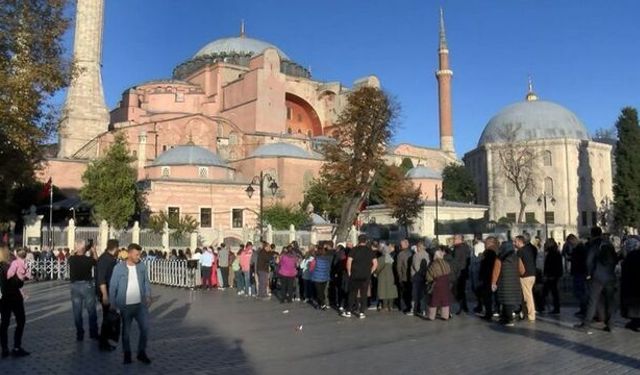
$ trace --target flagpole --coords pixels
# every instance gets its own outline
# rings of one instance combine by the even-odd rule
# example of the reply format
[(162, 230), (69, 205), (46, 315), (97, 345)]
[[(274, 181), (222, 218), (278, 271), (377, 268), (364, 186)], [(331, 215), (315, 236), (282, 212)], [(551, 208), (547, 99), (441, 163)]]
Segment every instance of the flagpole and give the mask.
[(49, 195), (49, 241), (50, 251), (53, 251), (54, 244), (53, 237), (52, 216), (53, 191), (53, 187), (52, 178), (50, 178)]

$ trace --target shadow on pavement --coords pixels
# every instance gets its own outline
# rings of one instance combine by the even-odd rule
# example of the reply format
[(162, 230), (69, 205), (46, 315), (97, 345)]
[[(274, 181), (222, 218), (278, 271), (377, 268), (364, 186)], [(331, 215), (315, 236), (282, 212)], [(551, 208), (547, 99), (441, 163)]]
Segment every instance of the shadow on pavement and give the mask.
[(564, 350), (569, 350), (582, 355), (592, 357), (601, 360), (606, 361), (636, 369), (640, 369), (640, 360), (632, 357), (569, 340), (560, 335), (548, 332), (538, 329), (531, 329), (516, 327), (504, 327), (497, 325), (491, 325), (490, 329), (506, 334), (513, 334), (540, 341), (557, 347)]
[[(169, 290), (157, 288), (156, 293), (160, 292), (168, 301), (151, 306), (150, 334), (147, 352), (153, 361), (151, 367), (135, 362), (127, 367), (122, 364), (121, 342), (116, 351), (109, 353), (100, 352), (96, 341), (86, 339), (81, 342), (76, 342), (68, 287), (62, 287), (52, 282), (42, 282), (30, 285), (28, 291), (33, 297), (26, 301), (27, 324), (23, 341), (24, 348), (32, 353), (29, 357), (0, 359), (0, 374), (34, 374), (38, 373), (55, 374), (114, 374), (129, 373), (136, 374), (157, 373), (172, 374), (186, 373), (209, 374), (255, 374), (244, 350), (242, 341), (227, 339), (218, 332), (213, 324), (203, 325), (191, 323), (188, 316), (191, 305)], [(137, 328), (134, 322), (131, 340), (132, 347), (135, 351), (138, 339)], [(13, 344), (13, 326), (9, 333), (9, 344)], [(98, 304), (98, 315), (101, 319), (102, 313)], [(43, 303), (45, 299), (49, 304)], [(85, 313), (85, 326), (87, 321)]]

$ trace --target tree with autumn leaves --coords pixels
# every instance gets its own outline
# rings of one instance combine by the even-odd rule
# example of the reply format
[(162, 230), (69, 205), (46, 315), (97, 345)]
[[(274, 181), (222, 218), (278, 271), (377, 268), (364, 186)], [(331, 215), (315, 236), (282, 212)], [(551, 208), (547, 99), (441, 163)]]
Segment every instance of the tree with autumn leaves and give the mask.
[(69, 25), (69, 20), (64, 13), (67, 1), (63, 0), (34, 0), (30, 1), (5, 1), (0, 3), (0, 221), (14, 219), (20, 213), (15, 201), (17, 192), (26, 190), (35, 185), (34, 176), (35, 169), (43, 158), (42, 147), (50, 138), (55, 131), (59, 113), (50, 100), (57, 92), (67, 86), (71, 77), (72, 63), (65, 58), (62, 38)]
[(397, 103), (379, 88), (364, 86), (348, 94), (348, 103), (337, 119), (334, 134), (335, 141), (326, 145), (325, 152), (326, 161), (321, 170), (321, 178), (326, 184), (329, 194), (336, 196), (341, 196), (345, 199), (340, 212), (340, 217), (336, 235), (338, 241), (346, 241), (350, 227), (356, 218), (358, 211), (371, 189), (375, 174), (384, 164), (383, 157), (386, 151), (386, 147), (392, 138), (399, 109)]
[(419, 192), (404, 177), (401, 168), (385, 166), (384, 159), (386, 149), (394, 133), (399, 106), (388, 94), (376, 87), (361, 87), (348, 95), (348, 103), (338, 119), (334, 133), (336, 141), (327, 145), (325, 150), (327, 162), (322, 167), (320, 179), (329, 196), (338, 197), (344, 200), (340, 210), (340, 217), (336, 235), (338, 241), (346, 240), (351, 226), (355, 220), (360, 209), (372, 190), (376, 177), (386, 173), (388, 177), (378, 181), (380, 196), (393, 210), (392, 214), (405, 229), (417, 215), (416, 206), (421, 208)]

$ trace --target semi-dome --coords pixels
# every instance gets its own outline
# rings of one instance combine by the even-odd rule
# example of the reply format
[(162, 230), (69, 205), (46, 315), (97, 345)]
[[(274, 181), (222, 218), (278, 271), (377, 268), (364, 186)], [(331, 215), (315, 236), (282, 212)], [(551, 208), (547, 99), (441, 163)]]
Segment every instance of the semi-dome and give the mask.
[(194, 58), (207, 55), (226, 54), (231, 54), (236, 53), (243, 54), (258, 55), (268, 48), (272, 48), (277, 51), (281, 59), (286, 60), (290, 60), (284, 52), (274, 45), (264, 41), (243, 36), (233, 37), (218, 39), (207, 44), (198, 51), (194, 56)]
[(317, 153), (313, 154), (293, 144), (281, 142), (276, 143), (265, 144), (258, 147), (251, 155), (253, 157), (288, 157), (314, 159), (318, 159), (319, 157)]
[(441, 173), (433, 169), (429, 168), (425, 166), (416, 166), (408, 171), (405, 176), (409, 179), (441, 179), (442, 177)]
[(154, 160), (153, 165), (156, 166), (184, 165), (213, 166), (227, 167), (227, 165), (222, 159), (212, 152), (202, 147), (191, 144), (184, 145), (175, 147), (161, 154)]
[(533, 99), (521, 102), (507, 106), (490, 120), (483, 131), (478, 144), (479, 146), (490, 143), (499, 143), (505, 141), (505, 136), (509, 136), (509, 127), (512, 127), (516, 141), (544, 139), (553, 139), (564, 138), (586, 140), (590, 139), (587, 129), (574, 113), (560, 105), (552, 102)]

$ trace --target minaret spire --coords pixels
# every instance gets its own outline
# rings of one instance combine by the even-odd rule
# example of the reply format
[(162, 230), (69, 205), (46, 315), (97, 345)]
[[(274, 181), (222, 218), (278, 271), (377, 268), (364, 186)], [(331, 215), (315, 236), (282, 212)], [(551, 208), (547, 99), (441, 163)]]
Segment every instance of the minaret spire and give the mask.
[(440, 150), (455, 156), (455, 152), (453, 139), (453, 135), (451, 101), (451, 80), (453, 73), (450, 69), (449, 62), (449, 51), (446, 39), (444, 21), (443, 9), (440, 7), (439, 42), (438, 54), (439, 56), (439, 67), (436, 72), (436, 76), (438, 83), (439, 111)]
[(241, 20), (240, 37), (243, 38), (245, 37), (245, 23), (244, 19)]
[(533, 89), (533, 83), (531, 75), (529, 75), (528, 78), (528, 91), (525, 98), (528, 101), (536, 101), (538, 98)]
[(439, 49), (442, 50), (446, 50), (448, 49), (447, 45), (445, 29), (443, 8), (441, 6), (440, 9), (440, 14), (439, 35)]

